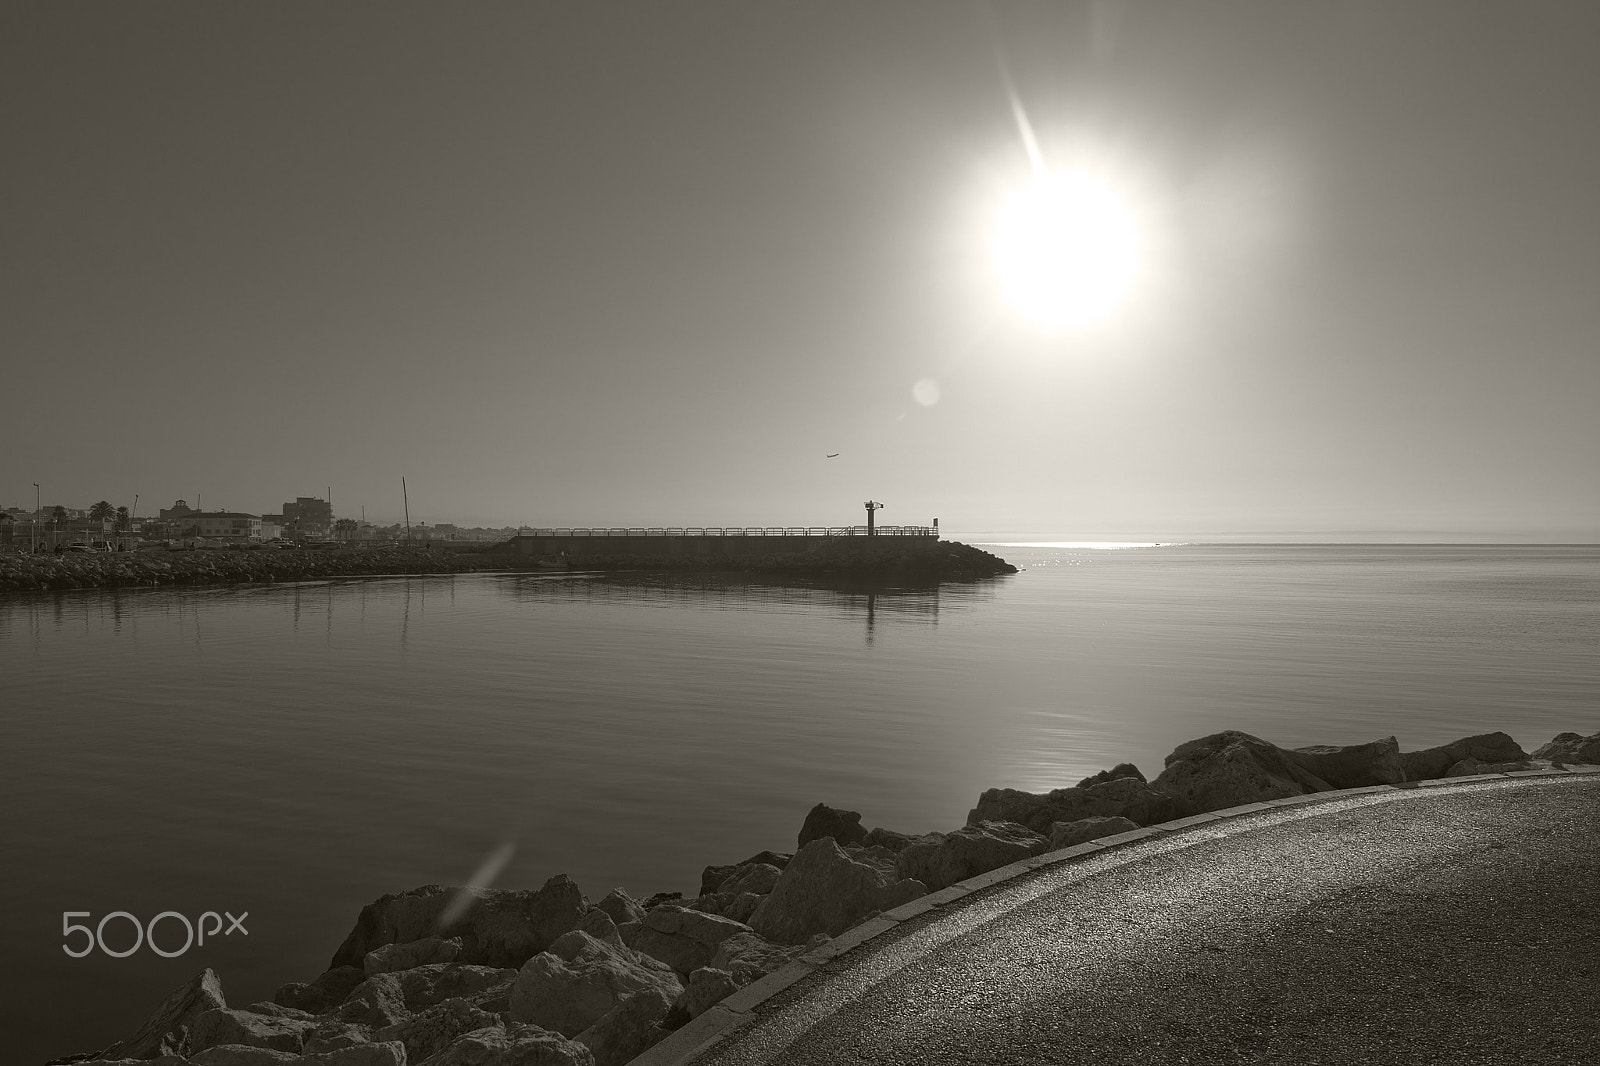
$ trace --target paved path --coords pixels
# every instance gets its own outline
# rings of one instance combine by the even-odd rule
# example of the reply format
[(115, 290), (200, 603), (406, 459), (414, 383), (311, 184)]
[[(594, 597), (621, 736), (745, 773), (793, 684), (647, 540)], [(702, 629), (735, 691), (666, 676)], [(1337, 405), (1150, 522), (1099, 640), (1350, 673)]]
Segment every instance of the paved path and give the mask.
[(899, 925), (755, 1008), (755, 1018), (696, 1059), (698, 1066), (889, 1064), (1377, 1064), (1600, 1063), (1600, 775), (1518, 779), (1358, 796), (1315, 806), (1279, 809), (1193, 828), (1040, 870)]

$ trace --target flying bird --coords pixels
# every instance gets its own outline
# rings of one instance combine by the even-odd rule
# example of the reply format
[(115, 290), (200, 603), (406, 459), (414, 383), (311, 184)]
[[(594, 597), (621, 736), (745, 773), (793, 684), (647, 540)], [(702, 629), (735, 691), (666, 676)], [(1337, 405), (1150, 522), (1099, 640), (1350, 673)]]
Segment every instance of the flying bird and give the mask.
[(838, 457), (840, 453), (832, 453), (825, 456), (825, 458), (833, 458)]

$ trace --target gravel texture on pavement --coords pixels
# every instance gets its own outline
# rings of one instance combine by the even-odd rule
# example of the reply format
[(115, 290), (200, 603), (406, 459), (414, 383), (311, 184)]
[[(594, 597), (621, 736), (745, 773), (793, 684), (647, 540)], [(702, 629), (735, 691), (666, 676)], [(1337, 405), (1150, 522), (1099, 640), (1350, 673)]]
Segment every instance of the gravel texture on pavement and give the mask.
[(880, 1064), (1354, 1064), (1597, 1064), (1600, 1054), (1600, 775), (1513, 780), (1362, 796), (1311, 807), (1281, 809), (1188, 829), (1010, 881), (899, 927), (757, 1007), (755, 1020), (695, 1060), (701, 1066)]

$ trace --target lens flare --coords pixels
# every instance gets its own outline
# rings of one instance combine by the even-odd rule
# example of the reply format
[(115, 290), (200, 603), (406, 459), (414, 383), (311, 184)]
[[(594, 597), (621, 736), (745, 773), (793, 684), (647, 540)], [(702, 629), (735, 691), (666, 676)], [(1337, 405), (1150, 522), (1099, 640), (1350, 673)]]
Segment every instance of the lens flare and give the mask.
[(516, 848), (515, 841), (507, 841), (490, 853), (471, 876), (465, 886), (451, 897), (438, 919), (438, 930), (446, 930), (462, 917), (496, 879), (514, 855)]

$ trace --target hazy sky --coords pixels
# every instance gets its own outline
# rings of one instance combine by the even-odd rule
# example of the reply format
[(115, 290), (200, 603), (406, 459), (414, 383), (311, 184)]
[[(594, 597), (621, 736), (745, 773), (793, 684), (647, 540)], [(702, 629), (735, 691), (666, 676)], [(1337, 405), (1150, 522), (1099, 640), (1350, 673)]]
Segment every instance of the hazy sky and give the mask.
[[(1171, 537), (1238, 531), (1419, 531), (1600, 540), (1600, 4), (1585, 2), (909, 3), (54, 3), (0, 5), (0, 292), (4, 292), (0, 505), (87, 505), (103, 497), (148, 513), (175, 500), (260, 513), (331, 485), (337, 513), (397, 521), (406, 476), (413, 520), (499, 524), (819, 524), (861, 521), (863, 499), (886, 501), (882, 522)], [(991, 250), (997, 212), (1035, 174), (1007, 81), (1049, 167), (1098, 174), (1137, 226), (1137, 267), (1119, 303), (1099, 318), (1058, 329), (1029, 320), (1003, 298)]]

